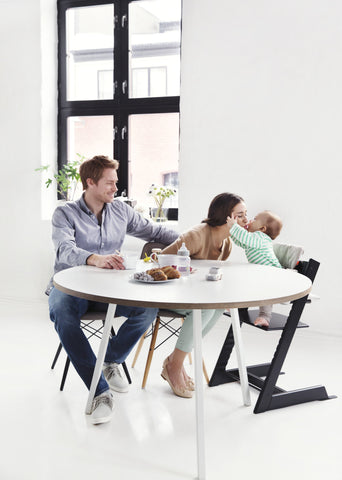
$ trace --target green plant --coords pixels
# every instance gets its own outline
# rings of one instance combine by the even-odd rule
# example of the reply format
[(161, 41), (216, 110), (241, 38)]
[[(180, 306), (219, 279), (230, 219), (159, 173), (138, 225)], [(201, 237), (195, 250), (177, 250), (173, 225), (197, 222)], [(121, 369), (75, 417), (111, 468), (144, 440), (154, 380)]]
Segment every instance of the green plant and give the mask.
[(152, 184), (149, 190), (149, 194), (153, 197), (155, 202), (157, 206), (156, 216), (157, 218), (162, 217), (164, 216), (162, 208), (165, 200), (176, 194), (176, 189), (170, 187), (164, 186), (159, 186)]
[[(57, 187), (57, 191), (62, 198), (66, 200), (72, 200), (74, 196), (77, 186), (80, 181), (79, 167), (85, 158), (83, 155), (77, 154), (79, 158), (73, 161), (66, 164), (56, 173), (44, 182), (47, 189), (53, 182), (55, 179)], [(35, 171), (45, 172), (50, 169), (50, 165), (43, 165), (43, 166), (36, 168)]]

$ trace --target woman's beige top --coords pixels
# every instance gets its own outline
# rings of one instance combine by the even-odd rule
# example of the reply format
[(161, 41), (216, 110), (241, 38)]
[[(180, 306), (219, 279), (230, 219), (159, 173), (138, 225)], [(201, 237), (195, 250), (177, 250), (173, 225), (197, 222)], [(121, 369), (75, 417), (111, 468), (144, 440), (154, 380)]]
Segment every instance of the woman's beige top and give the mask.
[(167, 247), (161, 252), (164, 254), (176, 254), (184, 241), (187, 248), (190, 252), (190, 257), (194, 259), (215, 260), (226, 260), (231, 252), (232, 243), (229, 237), (224, 239), (221, 248), (215, 245), (213, 233), (214, 228), (205, 223), (203, 223), (192, 228), (188, 231), (179, 236), (177, 240)]

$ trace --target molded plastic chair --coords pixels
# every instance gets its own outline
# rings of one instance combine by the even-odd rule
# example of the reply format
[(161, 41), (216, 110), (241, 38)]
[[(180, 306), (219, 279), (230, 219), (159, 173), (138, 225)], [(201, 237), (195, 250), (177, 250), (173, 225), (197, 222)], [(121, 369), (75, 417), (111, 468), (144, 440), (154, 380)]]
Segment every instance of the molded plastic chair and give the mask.
[[(106, 312), (98, 311), (88, 311), (82, 316), (81, 321), (81, 327), (85, 333), (88, 339), (95, 337), (101, 339), (102, 337), (103, 323), (106, 317)], [(60, 386), (60, 391), (63, 391), (70, 364), (70, 360), (67, 355), (62, 378)], [(58, 347), (51, 366), (51, 369), (54, 369), (56, 363), (59, 357), (62, 347), (61, 342)], [(131, 379), (125, 362), (123, 362), (122, 366), (128, 381), (131, 385)], [(111, 330), (111, 334), (114, 336), (116, 334), (112, 326)]]
[[(147, 337), (151, 337), (150, 345), (145, 367), (142, 384), (142, 388), (145, 388), (150, 369), (154, 351), (158, 348), (173, 336), (178, 336), (182, 325), (175, 327), (171, 324), (175, 320), (180, 320), (182, 324), (184, 320), (184, 316), (172, 310), (164, 309), (159, 309), (156, 319), (151, 328), (147, 330), (140, 340), (132, 363), (132, 368), (134, 368), (144, 342)], [(155, 242), (149, 242), (144, 245), (141, 254), (141, 259), (145, 258), (145, 255), (150, 256), (152, 249), (157, 248), (163, 249), (167, 245)], [(158, 344), (156, 345), (157, 336), (159, 331), (164, 328), (170, 334)], [(203, 360), (203, 372), (208, 385), (209, 383), (209, 377)], [(191, 355), (189, 352), (189, 357), (190, 365), (192, 362)]]

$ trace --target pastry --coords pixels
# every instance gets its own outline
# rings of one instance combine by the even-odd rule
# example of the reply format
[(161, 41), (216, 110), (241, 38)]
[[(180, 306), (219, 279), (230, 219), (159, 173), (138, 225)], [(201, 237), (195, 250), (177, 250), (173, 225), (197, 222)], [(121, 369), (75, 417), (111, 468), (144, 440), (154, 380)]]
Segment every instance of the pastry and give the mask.
[(147, 271), (145, 272), (149, 275), (155, 280), (153, 281), (166, 281), (168, 278), (166, 274), (160, 269), (155, 268)]
[(180, 278), (180, 276), (181, 276), (179, 271), (171, 266), (166, 266), (160, 269), (166, 274), (166, 275), (168, 279), (173, 279)]
[(147, 274), (151, 275), (156, 272), (162, 269), (158, 268), (160, 267), (156, 268), (154, 268), (147, 270), (146, 271)]
[(141, 281), (148, 282), (152, 282), (153, 280), (152, 276), (149, 275), (145, 272), (136, 272), (134, 275), (134, 279)]

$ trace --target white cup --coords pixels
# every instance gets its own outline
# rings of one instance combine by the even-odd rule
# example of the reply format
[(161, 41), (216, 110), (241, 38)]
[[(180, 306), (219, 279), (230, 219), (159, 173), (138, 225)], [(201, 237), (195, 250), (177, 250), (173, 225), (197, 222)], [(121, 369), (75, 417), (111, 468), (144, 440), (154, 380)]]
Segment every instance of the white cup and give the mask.
[(127, 255), (122, 255), (123, 259), (123, 264), (126, 270), (135, 270), (136, 268), (138, 259), (137, 256)]
[(172, 266), (175, 268), (177, 268), (177, 255), (165, 254), (159, 254), (158, 256), (158, 260), (157, 260), (160, 267), (168, 266)]

